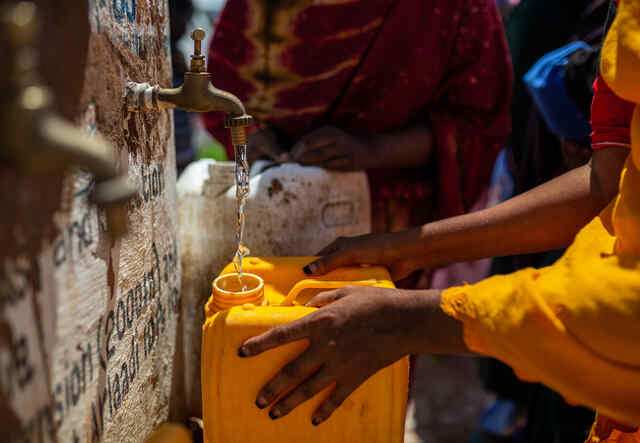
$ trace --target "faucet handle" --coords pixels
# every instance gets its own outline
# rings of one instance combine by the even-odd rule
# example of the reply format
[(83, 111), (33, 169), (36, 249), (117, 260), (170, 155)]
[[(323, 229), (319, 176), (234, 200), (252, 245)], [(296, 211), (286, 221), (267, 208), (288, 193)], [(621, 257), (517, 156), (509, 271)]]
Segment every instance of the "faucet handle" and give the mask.
[(191, 72), (205, 72), (205, 58), (202, 54), (202, 48), (201, 44), (203, 39), (204, 41), (206, 34), (203, 28), (197, 28), (191, 32), (191, 37), (194, 42), (194, 52), (191, 56), (191, 60), (190, 69)]
[(194, 40), (194, 55), (199, 56), (197, 55), (201, 55), (201, 41), (205, 39), (206, 34), (204, 29), (200, 28), (196, 28), (196, 29), (192, 31), (191, 36), (192, 40)]

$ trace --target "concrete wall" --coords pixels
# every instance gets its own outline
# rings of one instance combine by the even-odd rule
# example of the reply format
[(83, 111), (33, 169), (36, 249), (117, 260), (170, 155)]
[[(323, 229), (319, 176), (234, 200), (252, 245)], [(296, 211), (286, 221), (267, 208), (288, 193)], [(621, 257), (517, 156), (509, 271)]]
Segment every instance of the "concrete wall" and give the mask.
[(58, 109), (87, 133), (100, 133), (113, 143), (120, 155), (120, 166), (140, 191), (128, 210), (129, 234), (114, 241), (105, 230), (105, 214), (87, 199), (93, 183), (92, 175), (79, 170), (30, 176), (0, 163), (0, 320), (0, 428), (4, 433), (3, 441), (64, 442), (140, 442), (157, 424), (168, 417), (171, 392), (180, 390), (180, 383), (174, 383), (174, 358), (180, 314), (180, 265), (176, 233), (175, 154), (170, 111), (149, 115), (126, 115), (121, 94), (127, 81), (148, 82), (166, 87), (171, 83), (168, 4), (166, 0), (38, 0), (44, 26), (41, 48), (43, 75), (56, 94)]

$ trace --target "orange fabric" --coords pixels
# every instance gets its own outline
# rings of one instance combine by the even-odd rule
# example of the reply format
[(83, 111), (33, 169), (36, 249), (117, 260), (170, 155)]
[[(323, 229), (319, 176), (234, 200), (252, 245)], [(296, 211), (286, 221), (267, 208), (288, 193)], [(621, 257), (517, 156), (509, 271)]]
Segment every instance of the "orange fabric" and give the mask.
[[(492, 277), (477, 284), (444, 290), (441, 306), (445, 312), (463, 322), (466, 344), (474, 351), (500, 359), (511, 365), (522, 379), (543, 383), (563, 394), (568, 401), (597, 409), (601, 414), (593, 429), (589, 442), (640, 442), (640, 436), (636, 428), (640, 422), (640, 283), (640, 109), (636, 107), (631, 125), (631, 150), (620, 178), (619, 193), (605, 210), (582, 229), (563, 257), (552, 266), (538, 270), (525, 269), (510, 275)], [(605, 81), (618, 96), (638, 104), (640, 97), (640, 0), (621, 0), (617, 17), (603, 47), (601, 72)]]

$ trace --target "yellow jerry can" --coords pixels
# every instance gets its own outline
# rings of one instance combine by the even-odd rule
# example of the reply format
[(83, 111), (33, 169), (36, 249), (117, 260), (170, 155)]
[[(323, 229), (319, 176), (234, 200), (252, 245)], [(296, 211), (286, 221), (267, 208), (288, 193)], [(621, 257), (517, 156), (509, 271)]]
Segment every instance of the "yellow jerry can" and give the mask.
[(167, 422), (161, 424), (155, 428), (151, 435), (145, 439), (145, 443), (193, 443), (191, 436), (191, 434), (186, 427), (180, 424)]
[[(300, 406), (288, 415), (278, 420), (271, 420), (268, 415), (269, 408), (261, 410), (256, 407), (255, 400), (260, 389), (287, 363), (304, 351), (309, 344), (304, 340), (295, 342), (250, 358), (240, 358), (236, 352), (245, 340), (279, 325), (301, 318), (316, 309), (300, 306), (320, 291), (349, 285), (394, 287), (387, 269), (378, 266), (341, 268), (319, 278), (309, 279), (302, 271), (303, 266), (312, 261), (313, 257), (251, 258), (243, 260), (243, 283), (247, 286), (245, 291), (237, 294), (237, 303), (233, 303), (234, 291), (241, 289), (235, 276), (222, 277), (235, 272), (232, 264), (228, 265), (216, 280), (212, 295), (205, 308), (206, 316), (203, 332), (201, 368), (204, 434), (206, 443), (299, 443), (303, 442), (346, 443), (403, 443), (404, 423), (408, 392), (408, 358), (403, 359), (377, 373), (359, 387), (327, 421), (316, 428), (311, 423), (312, 413), (330, 393), (331, 387)], [(252, 275), (244, 280), (244, 273)]]

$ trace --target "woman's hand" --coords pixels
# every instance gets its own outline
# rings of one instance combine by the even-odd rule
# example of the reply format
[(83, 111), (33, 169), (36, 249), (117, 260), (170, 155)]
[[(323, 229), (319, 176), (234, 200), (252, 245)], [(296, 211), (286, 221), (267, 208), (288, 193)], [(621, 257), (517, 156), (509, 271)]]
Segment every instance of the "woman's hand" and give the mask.
[(275, 132), (271, 128), (267, 128), (258, 130), (251, 135), (248, 140), (248, 153), (250, 163), (265, 157), (280, 163), (291, 161), (290, 155), (278, 144)]
[(269, 128), (257, 131), (249, 139), (249, 153), (251, 162), (265, 156), (280, 163), (294, 161), (304, 165), (319, 166), (327, 169), (351, 171), (379, 168), (410, 168), (423, 167), (431, 161), (432, 136), (428, 127), (422, 123), (410, 127), (393, 132), (376, 134), (366, 137), (356, 137), (332, 126), (324, 126), (309, 133), (299, 139), (290, 152), (286, 152), (278, 143), (274, 131)]
[[(330, 304), (298, 320), (275, 328), (259, 336), (247, 340), (237, 352), (243, 357), (250, 357), (288, 343), (304, 339), (309, 340), (309, 347), (296, 359), (288, 364), (269, 382), (261, 389), (255, 404), (262, 409), (273, 403), (281, 394), (296, 386), (291, 392), (277, 402), (270, 410), (270, 418), (276, 419), (286, 415), (299, 405), (328, 387), (335, 386), (331, 394), (313, 414), (312, 422), (315, 426), (326, 420), (356, 388), (379, 370), (411, 353), (429, 351), (434, 352), (463, 350), (461, 330), (457, 322), (440, 311), (440, 291), (408, 291), (371, 287), (345, 287), (340, 289), (319, 294), (307, 304), (313, 306)], [(433, 342), (424, 331), (430, 330), (432, 325), (435, 339), (447, 331), (445, 344)]]
[(336, 268), (361, 264), (380, 265), (387, 267), (394, 281), (398, 281), (408, 276), (417, 269), (423, 269), (430, 265), (424, 262), (427, 254), (418, 254), (413, 250), (420, 247), (419, 237), (419, 230), (412, 230), (397, 233), (369, 234), (356, 237), (341, 237), (318, 253), (321, 257), (304, 268), (305, 274), (317, 276), (323, 275)]
[(323, 167), (327, 169), (349, 171), (364, 170), (375, 166), (375, 153), (371, 146), (363, 140), (348, 134), (340, 129), (330, 126), (325, 126), (310, 133), (301, 138), (294, 146), (291, 152), (292, 159), (301, 164)]

